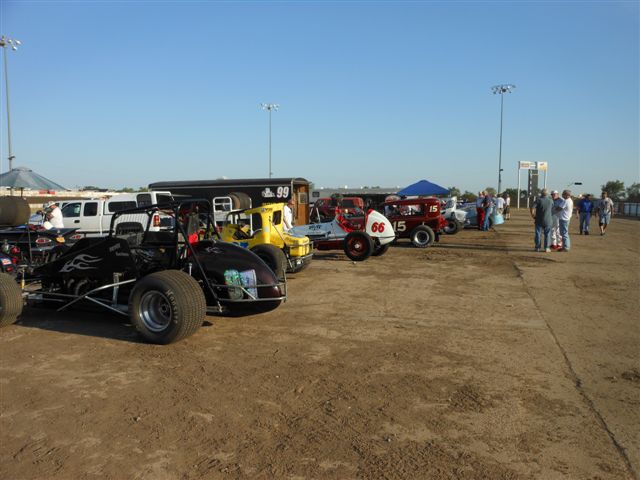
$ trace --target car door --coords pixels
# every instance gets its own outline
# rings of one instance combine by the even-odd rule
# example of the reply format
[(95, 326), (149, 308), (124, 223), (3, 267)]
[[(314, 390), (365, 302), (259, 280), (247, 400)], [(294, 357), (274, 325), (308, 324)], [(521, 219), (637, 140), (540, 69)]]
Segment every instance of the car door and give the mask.
[(82, 207), (81, 218), (81, 225), (86, 234), (96, 234), (100, 235), (104, 233), (101, 228), (98, 201), (86, 201)]

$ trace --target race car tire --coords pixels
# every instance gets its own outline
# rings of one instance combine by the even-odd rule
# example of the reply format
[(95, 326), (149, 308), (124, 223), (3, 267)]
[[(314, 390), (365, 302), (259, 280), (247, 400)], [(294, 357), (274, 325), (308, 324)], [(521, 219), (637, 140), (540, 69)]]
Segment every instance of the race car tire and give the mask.
[(228, 196), (232, 201), (232, 206), (233, 210), (243, 210), (251, 208), (251, 199), (246, 193), (242, 192), (231, 192)]
[(277, 278), (281, 280), (285, 278), (285, 274), (287, 267), (287, 259), (282, 249), (270, 244), (259, 244), (250, 250), (262, 259), (273, 272)]
[(30, 207), (27, 201), (20, 197), (6, 196), (4, 197), (0, 197), (0, 225), (7, 226), (14, 226), (23, 225), (28, 222), (30, 215)]
[(0, 273), (0, 327), (8, 326), (16, 322), (18, 316), (22, 313), (23, 305), (22, 292), (15, 279), (15, 278), (5, 273)]
[(433, 230), (428, 226), (424, 225), (419, 225), (412, 231), (410, 235), (410, 239), (413, 245), (418, 248), (424, 248), (428, 247), (434, 243), (435, 239), (435, 234)]
[(462, 224), (456, 219), (455, 218), (453, 219), (449, 219), (447, 220), (447, 224), (444, 228), (445, 235), (446, 234), (453, 235), (463, 228)]
[(363, 261), (370, 257), (374, 250), (374, 246), (373, 241), (367, 233), (359, 231), (348, 233), (344, 241), (344, 251), (348, 258), (354, 261)]
[(129, 316), (134, 326), (146, 341), (157, 344), (169, 344), (178, 341), (195, 333), (203, 323), (206, 315), (206, 303), (204, 294), (200, 285), (195, 279), (184, 272), (176, 270), (166, 270), (152, 273), (138, 281), (130, 295), (129, 302)]
[(390, 246), (390, 243), (386, 243), (388, 244), (382, 245), (378, 244), (374, 246), (374, 251), (372, 252), (372, 256), (380, 256), (386, 253)]

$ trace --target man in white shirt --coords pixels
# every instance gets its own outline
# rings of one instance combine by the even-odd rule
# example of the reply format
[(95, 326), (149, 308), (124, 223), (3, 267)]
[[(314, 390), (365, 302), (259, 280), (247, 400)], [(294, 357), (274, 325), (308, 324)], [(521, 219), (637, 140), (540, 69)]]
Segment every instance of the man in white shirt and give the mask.
[(500, 196), (496, 196), (495, 201), (495, 206), (497, 213), (502, 214), (503, 214), (503, 210), (504, 208), (505, 202), (504, 198)]
[(562, 248), (557, 251), (568, 252), (570, 249), (569, 225), (573, 212), (573, 202), (570, 190), (564, 190), (562, 193), (563, 202), (561, 205), (561, 210), (558, 212), (560, 233), (562, 240)]
[(294, 203), (293, 199), (290, 199), (283, 209), (283, 230), (286, 232), (292, 228), (293, 224), (293, 210)]
[(45, 217), (46, 221), (50, 223), (52, 228), (64, 228), (63, 220), (63, 216), (61, 211), (58, 207), (56, 201), (50, 201), (43, 206), (45, 211)]
[(510, 202), (511, 200), (509, 194), (505, 193), (504, 198), (504, 214), (505, 220), (509, 220), (510, 218)]
[(613, 209), (614, 205), (612, 200), (608, 197), (608, 193), (605, 191), (602, 192), (601, 200), (596, 204), (597, 210), (597, 214), (599, 218), (599, 224), (601, 235), (605, 235), (607, 227), (611, 220), (611, 216), (613, 215)]

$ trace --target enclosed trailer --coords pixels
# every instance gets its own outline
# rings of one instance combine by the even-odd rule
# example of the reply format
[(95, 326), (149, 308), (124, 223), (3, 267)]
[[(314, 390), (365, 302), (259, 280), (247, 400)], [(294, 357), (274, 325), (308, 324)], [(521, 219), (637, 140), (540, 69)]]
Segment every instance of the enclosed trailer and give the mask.
[(149, 189), (153, 191), (169, 191), (177, 198), (183, 197), (192, 198), (205, 198), (211, 200), (216, 211), (223, 211), (233, 209), (245, 209), (259, 206), (265, 203), (287, 202), (291, 198), (294, 202), (294, 224), (301, 225), (309, 223), (309, 202), (310, 182), (303, 178), (260, 178), (256, 179), (191, 180), (187, 181), (170, 181), (156, 182), (149, 185)]

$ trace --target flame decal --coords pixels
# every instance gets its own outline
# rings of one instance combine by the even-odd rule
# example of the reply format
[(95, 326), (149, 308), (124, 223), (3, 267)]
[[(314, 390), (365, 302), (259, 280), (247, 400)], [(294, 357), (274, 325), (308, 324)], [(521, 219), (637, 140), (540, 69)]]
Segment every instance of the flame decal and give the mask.
[(86, 254), (82, 254), (75, 257), (71, 260), (65, 263), (65, 264), (60, 271), (60, 273), (67, 273), (76, 270), (83, 270), (96, 269), (97, 267), (91, 265), (102, 260), (100, 259), (102, 258), (93, 256)]

